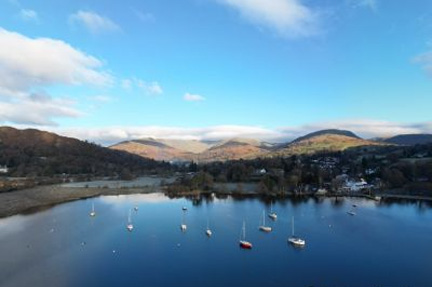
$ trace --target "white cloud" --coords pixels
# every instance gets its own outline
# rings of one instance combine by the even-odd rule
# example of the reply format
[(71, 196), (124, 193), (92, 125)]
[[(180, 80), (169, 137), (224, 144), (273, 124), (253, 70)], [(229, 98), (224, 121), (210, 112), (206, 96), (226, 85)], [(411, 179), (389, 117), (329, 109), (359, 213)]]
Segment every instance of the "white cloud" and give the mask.
[(132, 9), (132, 11), (139, 20), (143, 22), (151, 22), (155, 21), (155, 18), (153, 14), (136, 9)]
[(30, 38), (23, 35), (0, 28), (0, 122), (23, 123), (45, 125), (55, 124), (54, 119), (60, 117), (77, 117), (83, 114), (73, 108), (74, 102), (66, 98), (53, 98), (44, 92), (45, 88), (56, 85), (109, 85), (112, 81), (112, 77), (107, 73), (101, 70), (102, 62), (95, 58), (85, 54), (62, 41), (46, 38)]
[(107, 103), (113, 100), (112, 99), (112, 98), (108, 96), (102, 95), (97, 95), (95, 96), (89, 97), (89, 99), (95, 102), (102, 103)]
[(159, 95), (163, 93), (163, 89), (162, 88), (158, 82), (152, 82), (150, 83), (144, 83), (146, 84), (142, 87), (148, 94), (153, 95)]
[[(117, 126), (94, 128), (86, 128), (78, 127), (74, 128), (46, 127), (43, 129), (63, 135), (108, 145), (127, 140), (146, 138), (174, 139), (193, 140), (217, 140), (233, 138), (251, 138), (269, 141), (270, 142), (287, 142), (311, 132), (326, 129), (338, 129), (349, 130), (366, 139), (377, 137), (388, 137), (400, 134), (419, 133), (432, 133), (432, 121), (428, 122), (414, 123), (401, 123), (386, 121), (382, 121), (367, 119), (360, 119), (356, 120), (345, 120), (330, 122), (313, 123), (300, 126), (290, 126), (271, 129), (258, 126), (251, 126), (229, 125), (213, 126), (198, 128), (190, 128), (171, 126), (129, 126), (127, 127)], [(18, 128), (24, 128), (29, 126), (18, 126)]]
[(121, 83), (122, 88), (126, 90), (130, 90), (132, 88), (132, 84), (133, 84), (132, 80), (128, 79), (123, 79)]
[(216, 0), (220, 3), (224, 4), (237, 10), (244, 19), (260, 26), (269, 28), (276, 31), (279, 35), (292, 37), (299, 36), (309, 36), (318, 33), (318, 18), (317, 13), (313, 11), (307, 6), (302, 4), (300, 0), (220, 0)]
[(424, 70), (431, 76), (432, 76), (432, 51), (417, 55), (413, 60), (414, 63), (421, 65)]
[(76, 85), (85, 84), (108, 85), (112, 80), (109, 74), (98, 69), (102, 67), (102, 62), (95, 58), (85, 54), (62, 41), (48, 38), (29, 38), (20, 34), (0, 28), (0, 89), (12, 91), (19, 91), (26, 90), (32, 87), (60, 84)]
[(186, 101), (191, 101), (196, 102), (203, 101), (206, 99), (202, 96), (197, 94), (194, 94), (186, 93), (183, 98)]
[(256, 126), (223, 125), (225, 126), (214, 126), (199, 128), (188, 128), (172, 126), (130, 126), (126, 127), (116, 126), (96, 128), (57, 128), (47, 127), (44, 129), (67, 136), (75, 137), (84, 140), (88, 140), (107, 145), (126, 140), (145, 138), (182, 139), (185, 140), (212, 140), (227, 139), (237, 137), (248, 138), (271, 139), (280, 138), (284, 135), (277, 131)]
[(108, 18), (100, 15), (96, 13), (88, 11), (81, 11), (81, 10), (69, 16), (69, 22), (73, 24), (77, 23), (83, 26), (91, 32), (91, 33), (96, 34), (106, 32), (114, 32), (122, 30), (118, 25)]
[(29, 9), (21, 9), (19, 14), (21, 19), (25, 21), (33, 21), (37, 22), (39, 20), (37, 12), (33, 10)]
[(350, 0), (351, 4), (355, 7), (363, 7), (368, 8), (373, 11), (376, 12), (377, 12), (378, 4), (377, 0)]
[(129, 79), (123, 79), (121, 83), (122, 88), (127, 91), (134, 89), (132, 88), (136, 88), (144, 92), (144, 94), (152, 96), (156, 96), (164, 94), (163, 93), (163, 89), (161, 85), (157, 82), (156, 81), (150, 82), (148, 82), (138, 78), (133, 78)]
[(75, 118), (80, 116), (83, 114), (71, 107), (74, 103), (65, 98), (55, 99), (48, 97), (42, 97), (31, 95), (29, 97), (25, 97), (5, 102), (0, 102), (0, 122), (11, 122), (19, 124), (44, 125), (57, 125), (53, 119), (59, 117), (70, 117)]
[(346, 120), (315, 123), (310, 124), (297, 127), (286, 127), (278, 129), (287, 138), (295, 138), (317, 130), (328, 129), (339, 129), (348, 130), (353, 132), (364, 138), (384, 137), (388, 137), (400, 134), (423, 133), (432, 133), (432, 122), (414, 123), (410, 124), (376, 120), (366, 119), (355, 119), (353, 120)]

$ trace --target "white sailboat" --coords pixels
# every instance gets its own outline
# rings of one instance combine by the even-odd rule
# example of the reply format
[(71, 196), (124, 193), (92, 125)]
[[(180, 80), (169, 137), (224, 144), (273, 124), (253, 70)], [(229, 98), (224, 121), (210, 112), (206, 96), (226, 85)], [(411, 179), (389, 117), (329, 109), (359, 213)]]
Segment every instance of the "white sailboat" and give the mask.
[(95, 208), (94, 207), (94, 203), (92, 203), (92, 210), (89, 214), (91, 217), (95, 217), (96, 215)]
[(266, 226), (265, 223), (265, 212), (263, 209), (262, 218), (262, 225), (259, 226), (259, 230), (266, 232), (271, 232), (272, 230), (273, 229), (269, 226)]
[(185, 222), (185, 217), (183, 213), (182, 218), (182, 222), (180, 226), (181, 231), (185, 231), (187, 230), (187, 226)]
[(295, 246), (302, 247), (305, 245), (305, 240), (300, 238), (300, 237), (295, 236), (294, 229), (294, 215), (292, 218), (292, 233), (291, 237), (288, 238), (288, 242), (289, 242)]
[(270, 213), (268, 215), (272, 220), (276, 220), (277, 218), (277, 216), (276, 211), (275, 213), (272, 209), (272, 204), (271, 202)]
[(128, 222), (127, 227), (126, 225), (127, 230), (131, 232), (132, 231), (134, 227), (131, 220), (131, 210), (129, 210), (128, 218)]
[(209, 220), (207, 220), (207, 227), (205, 232), (208, 237), (211, 237), (212, 236), (212, 232), (210, 228), (209, 227)]
[(239, 242), (240, 247), (244, 249), (252, 249), (252, 243), (248, 242), (245, 238), (246, 238), (246, 232), (245, 221), (243, 221), (242, 233), (241, 234)]
[(350, 211), (347, 212), (347, 213), (352, 216), (355, 216), (357, 214), (352, 210)]

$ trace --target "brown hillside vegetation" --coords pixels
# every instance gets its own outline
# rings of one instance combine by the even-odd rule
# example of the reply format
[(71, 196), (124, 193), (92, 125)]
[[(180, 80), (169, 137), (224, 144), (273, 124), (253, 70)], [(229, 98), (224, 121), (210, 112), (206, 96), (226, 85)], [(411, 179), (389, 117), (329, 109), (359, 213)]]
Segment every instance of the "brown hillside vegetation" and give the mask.
[(9, 175), (14, 176), (49, 176), (61, 174), (80, 174), (111, 175), (120, 174), (125, 171), (131, 172), (135, 171), (140, 172), (155, 168), (160, 164), (157, 162), (122, 151), (113, 150), (90, 143), (76, 139), (57, 135), (53, 133), (31, 129), (23, 130), (7, 127), (0, 127), (0, 165), (6, 165), (9, 170)]
[(345, 150), (349, 148), (362, 146), (381, 145), (385, 145), (385, 144), (377, 142), (366, 140), (360, 138), (336, 134), (324, 134), (294, 142), (283, 148), (270, 154), (276, 156), (287, 156), (297, 154), (312, 154), (317, 152), (326, 151), (341, 151)]
[(362, 139), (350, 131), (338, 130), (322, 130), (305, 135), (289, 143), (277, 146), (252, 139), (247, 139), (237, 138), (209, 143), (197, 141), (191, 141), (150, 139), (130, 141), (117, 144), (111, 147), (113, 149), (124, 150), (145, 157), (161, 160), (197, 161), (201, 162), (222, 161), (244, 159), (252, 159), (260, 157), (287, 156), (295, 154), (310, 154), (323, 151), (342, 151), (348, 148), (363, 146), (387, 145), (386, 143), (371, 141)]

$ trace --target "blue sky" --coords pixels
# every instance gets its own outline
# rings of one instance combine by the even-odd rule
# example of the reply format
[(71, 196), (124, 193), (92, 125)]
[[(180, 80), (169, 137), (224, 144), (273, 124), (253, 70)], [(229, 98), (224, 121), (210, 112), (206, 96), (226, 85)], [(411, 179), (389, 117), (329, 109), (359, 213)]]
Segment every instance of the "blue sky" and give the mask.
[(105, 144), (137, 137), (153, 137), (199, 139), (215, 139), (239, 136), (282, 141), (320, 128), (346, 128), (366, 137), (385, 136), (401, 133), (432, 132), (432, 2), (427, 0), (410, 1), (370, 0), (310, 1), (294, 0), (193, 0), (171, 1), (164, 0), (86, 1), (43, 1), (3, 0), (0, 4), (0, 124), (23, 128), (34, 127)]

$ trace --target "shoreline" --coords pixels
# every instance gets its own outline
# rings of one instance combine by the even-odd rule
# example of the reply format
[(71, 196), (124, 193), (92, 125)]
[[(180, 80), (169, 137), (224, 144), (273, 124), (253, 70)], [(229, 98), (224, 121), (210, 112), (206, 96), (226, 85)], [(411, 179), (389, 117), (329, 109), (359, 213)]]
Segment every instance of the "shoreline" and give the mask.
[(157, 190), (153, 187), (127, 188), (85, 188), (63, 187), (59, 185), (51, 185), (49, 186), (43, 186), (15, 191), (0, 193), (0, 218), (3, 218), (20, 214), (26, 214), (49, 208), (56, 205), (73, 201), (101, 196), (110, 195), (145, 194), (147, 193), (160, 192), (161, 190)]
[(279, 198), (309, 198), (313, 197), (318, 198), (344, 198), (355, 197), (364, 198), (377, 201), (399, 200), (432, 201), (432, 197), (397, 194), (393, 194), (381, 193), (374, 196), (363, 194), (331, 194), (318, 196), (314, 194), (307, 194), (299, 195), (287, 194), (283, 196), (279, 195), (267, 195), (256, 193), (222, 193), (218, 192), (212, 193), (203, 193), (198, 191), (187, 193), (171, 194), (164, 192), (163, 188), (153, 186), (124, 188), (76, 187), (66, 187), (59, 185), (49, 185), (15, 191), (0, 193), (0, 219), (15, 215), (32, 213), (50, 208), (56, 205), (73, 201), (101, 196), (158, 193), (164, 193), (167, 197), (174, 198), (194, 198), (213, 194), (217, 197), (224, 197), (231, 196), (235, 198), (246, 198), (257, 197), (278, 199)]

